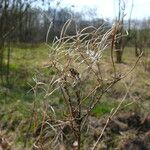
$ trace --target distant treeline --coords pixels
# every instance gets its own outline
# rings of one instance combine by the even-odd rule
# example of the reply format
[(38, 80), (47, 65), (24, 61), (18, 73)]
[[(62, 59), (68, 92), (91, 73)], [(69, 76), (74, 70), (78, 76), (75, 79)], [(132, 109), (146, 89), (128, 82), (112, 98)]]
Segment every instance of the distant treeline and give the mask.
[[(0, 34), (1, 46), (3, 42), (8, 40), (8, 37), (13, 42), (34, 43), (41, 42), (45, 42), (47, 32), (51, 22), (54, 24), (51, 28), (49, 35), (49, 41), (52, 41), (56, 36), (59, 38), (61, 30), (66, 21), (71, 18), (74, 20), (71, 24), (68, 30), (67, 34), (72, 35), (76, 33), (76, 29), (81, 30), (86, 27), (92, 25), (90, 26), (98, 27), (103, 24), (105, 23), (108, 28), (112, 24), (107, 22), (103, 19), (94, 17), (92, 12), (88, 13), (90, 20), (87, 20), (82, 13), (74, 12), (70, 9), (66, 8), (57, 9), (59, 8), (50, 7), (46, 10), (38, 9), (34, 7), (33, 8), (32, 2), (36, 3), (40, 2), (36, 0), (32, 1), (24, 0), (0, 0)], [(131, 31), (130, 33), (131, 39), (129, 43), (130, 45), (134, 44), (139, 41), (142, 45), (145, 44), (149, 45), (150, 43), (148, 40), (150, 27), (150, 17), (149, 19), (139, 20), (132, 20), (130, 21), (131, 25)], [(93, 10), (88, 10), (91, 11)]]
[[(82, 29), (90, 25), (97, 27), (104, 23), (104, 19), (90, 19), (90, 21), (81, 16), (84, 14), (82, 14), (76, 13), (66, 8), (59, 9), (50, 7), (46, 10), (38, 9), (34, 7), (32, 7), (32, 5), (29, 1), (25, 0), (20, 1), (16, 0), (0, 0), (0, 35), (1, 41), (6, 41), (6, 39), (10, 38), (12, 42), (22, 42), (27, 43), (44, 42), (45, 40), (46, 35), (51, 22), (53, 23), (53, 25), (50, 31), (49, 38), (49, 40), (53, 40), (55, 36), (59, 37), (62, 28), (66, 21), (71, 18), (77, 22), (75, 23), (73, 20), (69, 28), (69, 33), (67, 34), (75, 34), (76, 30), (76, 24), (78, 29)], [(93, 17), (92, 15), (91, 18)]]

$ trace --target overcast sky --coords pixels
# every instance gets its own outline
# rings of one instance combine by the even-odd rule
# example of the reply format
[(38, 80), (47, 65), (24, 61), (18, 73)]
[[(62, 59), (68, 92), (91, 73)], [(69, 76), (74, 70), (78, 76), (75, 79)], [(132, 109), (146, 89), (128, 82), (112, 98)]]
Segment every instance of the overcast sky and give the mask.
[[(55, 2), (61, 1), (60, 2), (60, 7), (71, 7), (73, 4), (74, 6), (75, 7), (71, 9), (74, 9), (76, 11), (83, 11), (89, 9), (87, 8), (96, 9), (97, 11), (97, 13), (98, 17), (109, 18), (113, 19), (117, 16), (117, 12), (118, 0), (57, 0), (59, 1), (55, 0)], [(132, 15), (132, 19), (139, 19), (146, 18), (150, 16), (150, 0), (133, 0), (134, 5), (133, 8)], [(129, 16), (131, 8), (132, 0), (124, 0), (126, 4), (126, 9), (125, 13), (127, 14), (126, 16), (126, 20)]]

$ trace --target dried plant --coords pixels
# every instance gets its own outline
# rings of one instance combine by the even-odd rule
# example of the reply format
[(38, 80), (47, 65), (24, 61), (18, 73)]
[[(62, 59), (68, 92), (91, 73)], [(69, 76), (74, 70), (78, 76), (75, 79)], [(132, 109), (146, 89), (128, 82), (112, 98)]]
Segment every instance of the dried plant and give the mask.
[[(34, 145), (34, 148), (44, 149), (43, 142), (43, 136), (45, 141), (49, 136), (51, 140), (48, 141), (47, 144), (52, 146), (53, 150), (59, 147), (59, 149), (65, 149), (65, 139), (72, 149), (80, 150), (81, 146), (81, 135), (85, 127), (88, 122), (88, 118), (91, 112), (101, 100), (104, 94), (108, 92), (115, 84), (127, 76), (135, 67), (138, 61), (142, 54), (139, 57), (132, 68), (128, 72), (126, 71), (122, 73), (118, 70), (113, 58), (114, 54), (114, 44), (117, 38), (121, 38), (115, 33), (118, 33), (119, 24), (114, 25), (108, 29), (104, 24), (97, 28), (90, 26), (85, 28), (80, 31), (76, 30), (76, 35), (70, 36), (67, 35), (67, 31), (69, 27), (74, 20), (70, 19), (64, 25), (59, 39), (56, 37), (52, 45), (53, 46), (48, 45), (50, 51), (49, 56), (50, 63), (47, 67), (54, 72), (53, 75), (49, 76), (49, 82), (40, 82), (36, 80), (36, 88), (38, 87), (42, 88), (45, 92), (45, 99), (51, 99), (55, 93), (59, 94), (58, 97), (63, 96), (63, 107), (60, 107), (64, 110), (58, 109), (58, 110), (52, 106), (50, 101), (45, 101), (43, 113), (43, 121), (39, 127), (36, 132), (38, 136)], [(115, 115), (125, 98), (121, 102), (116, 109), (112, 110), (107, 122), (98, 140), (93, 147), (93, 150), (96, 148), (97, 144), (100, 140), (108, 123), (110, 118)], [(110, 63), (104, 61), (103, 56), (105, 52), (110, 54)], [(57, 111), (61, 111), (62, 115), (61, 118), (57, 116)], [(70, 141), (67, 136), (69, 134), (73, 137), (73, 141)], [(53, 115), (51, 116), (47, 113), (50, 109)], [(49, 128), (54, 134), (51, 136), (49, 132)], [(109, 70), (106, 69), (106, 65), (109, 65)]]

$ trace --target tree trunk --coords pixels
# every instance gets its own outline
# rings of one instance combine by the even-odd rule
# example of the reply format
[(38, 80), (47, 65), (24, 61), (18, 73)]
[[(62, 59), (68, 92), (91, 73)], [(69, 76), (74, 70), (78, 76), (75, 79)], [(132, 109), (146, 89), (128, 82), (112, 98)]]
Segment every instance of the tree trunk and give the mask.
[(7, 86), (11, 85), (9, 84), (9, 80), (10, 66), (10, 39), (8, 42), (8, 46), (7, 59), (7, 71), (6, 78)]
[(121, 49), (117, 49), (116, 52), (116, 63), (122, 63), (122, 55), (123, 53)]
[(4, 49), (3, 51), (4, 45), (3, 41), (1, 42), (0, 43), (0, 72), (1, 84), (5, 83), (4, 82), (3, 77), (3, 57), (4, 51), (3, 53)]

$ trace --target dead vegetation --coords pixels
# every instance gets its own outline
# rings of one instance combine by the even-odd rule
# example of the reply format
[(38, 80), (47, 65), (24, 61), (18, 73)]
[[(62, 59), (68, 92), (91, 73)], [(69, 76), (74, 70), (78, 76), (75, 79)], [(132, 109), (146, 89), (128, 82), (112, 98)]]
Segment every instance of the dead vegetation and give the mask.
[[(36, 93), (38, 89), (42, 89), (45, 93), (43, 105), (44, 106), (43, 115), (43, 120), (36, 130), (35, 135), (36, 139), (34, 145), (33, 144), (34, 149), (48, 149), (48, 147), (55, 149), (61, 149), (60, 147), (80, 150), (82, 146), (83, 138), (84, 140), (87, 138), (83, 136), (84, 132), (88, 132), (87, 126), (90, 124), (89, 119), (91, 115), (92, 110), (101, 102), (104, 95), (111, 90), (113, 86), (121, 80), (128, 76), (133, 70), (137, 64), (142, 54), (138, 58), (134, 63), (134, 65), (129, 69), (122, 72), (120, 71), (114, 61), (114, 46), (116, 38), (119, 38), (117, 34), (118, 26), (116, 23), (112, 28), (105, 30), (105, 25), (100, 26), (98, 29), (91, 26), (86, 28), (81, 31), (76, 30), (76, 35), (72, 36), (67, 36), (67, 30), (69, 26), (72, 22), (72, 20), (68, 20), (64, 26), (61, 33), (60, 39), (54, 40), (53, 45), (48, 48), (50, 48), (50, 52), (49, 56), (50, 62), (47, 67), (52, 70), (53, 70), (54, 74), (50, 76), (47, 82), (42, 82), (39, 80), (35, 79), (37, 85), (31, 89)], [(105, 124), (98, 134), (95, 143), (92, 142), (91, 149), (95, 150), (101, 142), (106, 129), (111, 124), (117, 126), (113, 128), (119, 131), (119, 128), (128, 128), (128, 122), (127, 124), (117, 120), (112, 124), (112, 119), (119, 110), (126, 98), (129, 94), (132, 83), (125, 83), (126, 91), (122, 99), (115, 108), (110, 111), (110, 114), (106, 120)], [(52, 103), (47, 100), (51, 99), (55, 93), (62, 95), (63, 102), (62, 103), (62, 110), (53, 107)], [(106, 50), (110, 55), (109, 59), (110, 59), (109, 67), (107, 71), (105, 71), (105, 64), (102, 60), (103, 54)], [(61, 117), (57, 117), (59, 110), (63, 114)], [(50, 116), (48, 114), (49, 108), (52, 112)]]

